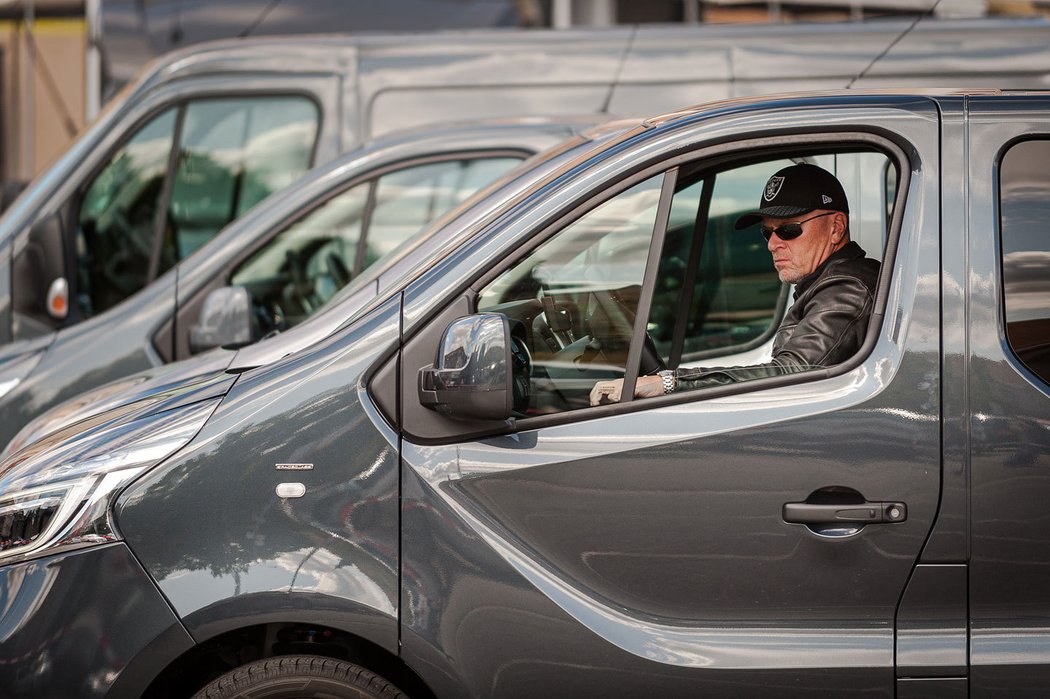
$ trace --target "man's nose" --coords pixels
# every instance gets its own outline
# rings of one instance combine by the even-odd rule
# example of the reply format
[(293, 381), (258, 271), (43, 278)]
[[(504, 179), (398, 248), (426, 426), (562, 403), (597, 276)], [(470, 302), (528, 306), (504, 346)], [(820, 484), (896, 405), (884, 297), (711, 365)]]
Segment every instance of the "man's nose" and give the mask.
[(778, 235), (774, 234), (770, 236), (770, 237), (767, 243), (767, 248), (771, 253), (780, 248), (785, 247), (784, 241), (780, 239)]

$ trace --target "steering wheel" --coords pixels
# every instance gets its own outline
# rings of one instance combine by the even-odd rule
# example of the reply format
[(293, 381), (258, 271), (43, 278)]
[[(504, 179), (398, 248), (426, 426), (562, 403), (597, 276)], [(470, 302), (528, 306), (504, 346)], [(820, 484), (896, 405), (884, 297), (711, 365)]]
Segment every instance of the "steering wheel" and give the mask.
[(347, 284), (351, 279), (352, 275), (340, 255), (333, 251), (326, 254), (326, 261), (328, 270), (337, 288), (341, 288)]
[[(105, 236), (110, 244), (99, 265), (100, 275), (110, 287), (124, 298), (137, 291), (142, 286), (139, 275), (129, 276), (128, 271), (148, 267), (153, 252), (141, 239), (140, 234), (121, 210), (116, 209), (111, 212), (107, 234)], [(146, 274), (142, 272), (141, 280)]]
[(571, 322), (568, 311), (561, 305), (546, 283), (540, 282), (537, 292), (537, 300), (540, 304), (550, 330), (555, 333), (567, 333), (571, 340), (576, 338), (571, 338)]

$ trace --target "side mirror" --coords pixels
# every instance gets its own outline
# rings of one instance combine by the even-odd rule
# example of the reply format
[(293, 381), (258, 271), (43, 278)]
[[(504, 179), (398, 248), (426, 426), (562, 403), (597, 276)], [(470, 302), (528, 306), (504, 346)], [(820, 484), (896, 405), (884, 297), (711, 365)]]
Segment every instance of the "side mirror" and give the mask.
[(508, 318), (501, 314), (480, 314), (456, 319), (447, 327), (438, 348), (434, 364), (420, 369), (418, 387), (420, 403), (426, 407), (458, 419), (505, 420), (526, 410), (529, 400), (531, 362), (526, 345), (518, 333), (512, 333)]
[(247, 289), (239, 286), (217, 288), (210, 292), (203, 303), (197, 324), (190, 327), (189, 344), (191, 352), (196, 353), (217, 347), (234, 347), (247, 345), (253, 342), (251, 297)]

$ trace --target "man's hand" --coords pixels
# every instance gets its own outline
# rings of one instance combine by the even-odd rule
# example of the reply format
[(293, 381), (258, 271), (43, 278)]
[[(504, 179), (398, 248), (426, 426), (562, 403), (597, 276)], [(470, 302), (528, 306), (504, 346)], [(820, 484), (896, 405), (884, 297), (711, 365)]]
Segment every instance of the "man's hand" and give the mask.
[[(590, 392), (590, 405), (594, 406), (609, 403), (615, 403), (620, 401), (623, 385), (623, 379), (605, 380), (597, 382)], [(662, 379), (658, 376), (639, 376), (636, 383), (634, 397), (639, 398), (653, 397), (663, 395), (664, 391)]]
[(590, 405), (594, 406), (609, 403), (615, 403), (620, 401), (623, 384), (623, 379), (597, 381), (589, 395), (590, 401)]

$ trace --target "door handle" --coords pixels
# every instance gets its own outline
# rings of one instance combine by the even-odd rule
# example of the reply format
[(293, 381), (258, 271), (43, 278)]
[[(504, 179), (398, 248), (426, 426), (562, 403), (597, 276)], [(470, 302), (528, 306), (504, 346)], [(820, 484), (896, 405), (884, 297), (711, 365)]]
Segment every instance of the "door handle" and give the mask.
[(835, 504), (821, 503), (796, 502), (783, 504), (783, 518), (785, 522), (809, 525), (814, 524), (822, 525), (831, 524), (852, 524), (856, 525), (904, 522), (907, 517), (907, 506), (900, 502), (868, 502)]

